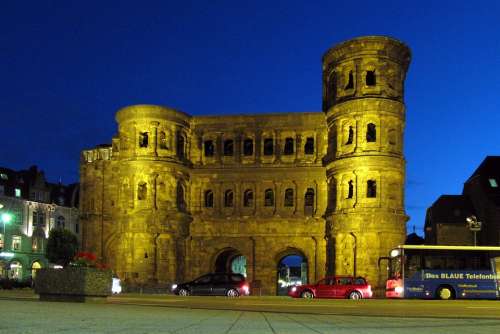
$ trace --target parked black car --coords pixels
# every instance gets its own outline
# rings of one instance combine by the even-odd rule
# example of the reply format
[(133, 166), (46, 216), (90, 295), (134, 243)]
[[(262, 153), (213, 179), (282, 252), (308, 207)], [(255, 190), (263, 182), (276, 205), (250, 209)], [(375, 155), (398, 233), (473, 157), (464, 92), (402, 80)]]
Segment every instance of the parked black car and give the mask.
[(249, 295), (249, 286), (245, 278), (242, 274), (230, 273), (209, 273), (198, 278), (192, 281), (180, 284), (174, 284), (172, 287), (172, 293), (182, 296), (195, 295), (216, 295), (232, 297), (237, 297), (243, 295)]

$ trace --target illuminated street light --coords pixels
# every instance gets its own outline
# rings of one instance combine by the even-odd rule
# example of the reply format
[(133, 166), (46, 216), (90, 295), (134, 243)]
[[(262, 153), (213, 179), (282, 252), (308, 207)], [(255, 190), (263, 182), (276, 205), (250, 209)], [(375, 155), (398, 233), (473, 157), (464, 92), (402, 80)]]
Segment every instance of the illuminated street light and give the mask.
[(476, 233), (480, 231), (481, 231), (482, 226), (482, 222), (478, 221), (475, 215), (472, 215), (466, 218), (466, 222), (470, 230), (473, 232), (474, 236), (474, 246), (476, 246)]

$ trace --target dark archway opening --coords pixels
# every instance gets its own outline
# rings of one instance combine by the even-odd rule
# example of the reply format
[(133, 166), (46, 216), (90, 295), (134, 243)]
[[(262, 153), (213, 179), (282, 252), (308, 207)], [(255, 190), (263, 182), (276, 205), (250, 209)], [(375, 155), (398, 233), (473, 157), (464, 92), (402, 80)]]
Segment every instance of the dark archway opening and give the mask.
[(247, 276), (246, 267), (246, 257), (241, 254), (238, 250), (232, 248), (222, 251), (217, 257), (215, 263), (215, 272), (237, 273)]
[(307, 259), (300, 251), (296, 250), (290, 250), (287, 254), (282, 257), (278, 262), (277, 269), (277, 295), (287, 295), (288, 291), (288, 288), (294, 285), (302, 285), (308, 283), (308, 266)]

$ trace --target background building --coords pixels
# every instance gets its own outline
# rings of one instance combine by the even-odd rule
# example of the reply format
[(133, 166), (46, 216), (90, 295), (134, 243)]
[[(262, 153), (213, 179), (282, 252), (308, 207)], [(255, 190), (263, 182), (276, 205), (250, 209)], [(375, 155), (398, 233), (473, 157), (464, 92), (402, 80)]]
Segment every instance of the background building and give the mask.
[(0, 259), (1, 277), (7, 277), (22, 280), (33, 276), (37, 269), (48, 266), (48, 262), (44, 255), (46, 243), (50, 229), (57, 227), (66, 228), (75, 234), (81, 241), (81, 230), (79, 226), (79, 212), (77, 208), (78, 200), (78, 184), (66, 185), (46, 182), (44, 174), (35, 165), (26, 170), (16, 171), (6, 168), (0, 167), (0, 213), (9, 215), (12, 219), (9, 223), (0, 221)]
[(500, 245), (500, 156), (488, 156), (480, 165), (464, 184), (462, 195), (443, 195), (427, 209), (425, 228), (425, 238), (426, 244), (458, 245), (474, 245), (474, 233), (469, 228), (466, 222), (467, 217), (475, 216), (477, 220), (482, 223), (481, 231), (476, 232), (477, 245)]
[[(167, 107), (140, 105), (123, 108), (117, 112), (118, 132), (110, 144), (81, 152), (81, 216), (84, 223), (83, 246), (86, 250), (95, 251), (125, 280), (132, 283), (173, 283), (213, 271), (235, 270), (234, 262), (243, 263), (249, 280), (268, 294), (276, 293), (282, 267), (300, 268), (300, 277), (309, 282), (316, 281), (327, 273), (365, 275), (376, 286), (384, 285), (385, 271), (378, 268), (378, 256), (386, 256), (391, 248), (404, 241), (406, 233), (403, 194), (405, 167), (402, 153), (404, 122), (403, 85), (411, 53), (404, 44), (391, 38), (371, 36), (354, 39), (331, 48), (323, 58), (324, 112), (292, 113), (240, 116), (210, 116), (194, 117)], [(298, 263), (287, 264), (289, 257), (297, 259)]]

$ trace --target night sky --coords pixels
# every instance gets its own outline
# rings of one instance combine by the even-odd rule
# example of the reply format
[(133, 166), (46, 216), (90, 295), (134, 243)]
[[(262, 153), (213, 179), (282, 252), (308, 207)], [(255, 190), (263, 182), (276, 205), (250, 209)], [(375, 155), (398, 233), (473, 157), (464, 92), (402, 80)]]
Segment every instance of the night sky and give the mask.
[(193, 115), (320, 111), (322, 102), (321, 57), (328, 48), (344, 40), (363, 35), (388, 35), (401, 40), (412, 48), (412, 60), (406, 82), (407, 121), (405, 135), (405, 155), (407, 163), (406, 209), (411, 218), (407, 229), (421, 234), (426, 210), (441, 194), (460, 194), (464, 183), (486, 155), (499, 155), (500, 87), (500, 1), (492, 1), (301, 1), (47, 1), (2, 1), (0, 8), (0, 107), (1, 123), (0, 166), (16, 169), (23, 169), (35, 164), (45, 171), (50, 182), (77, 183), (80, 150), (109, 142), (117, 130), (113, 115), (121, 107), (134, 104), (158, 104), (172, 107)]

